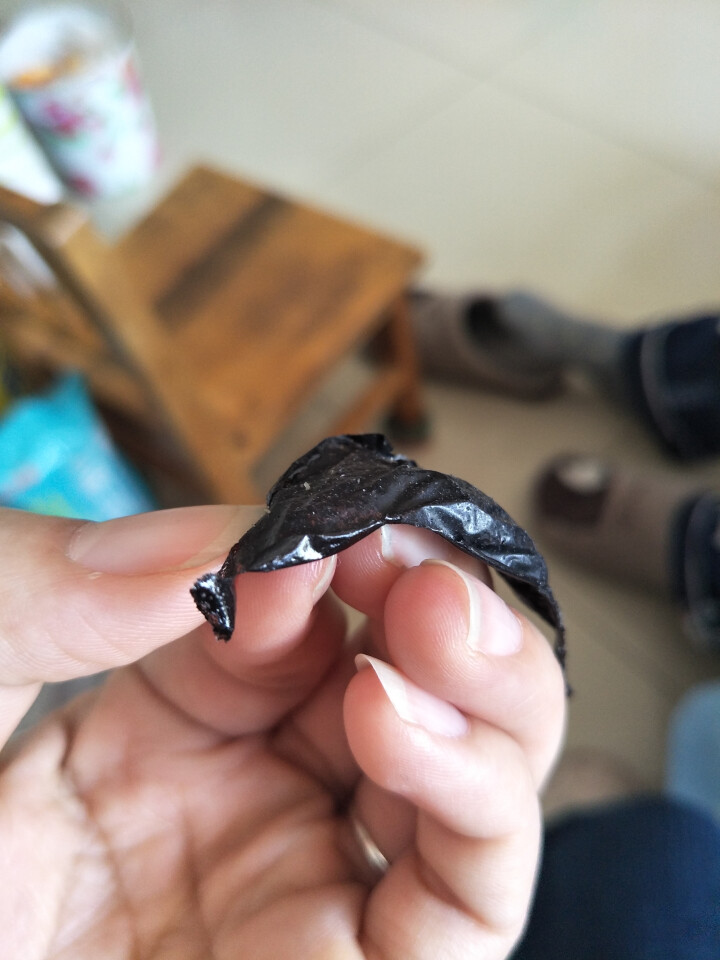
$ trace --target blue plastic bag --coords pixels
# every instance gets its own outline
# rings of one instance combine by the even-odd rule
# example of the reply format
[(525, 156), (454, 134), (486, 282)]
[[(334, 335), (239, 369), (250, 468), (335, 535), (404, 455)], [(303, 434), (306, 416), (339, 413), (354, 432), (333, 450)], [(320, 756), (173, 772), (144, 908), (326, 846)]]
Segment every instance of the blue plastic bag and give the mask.
[(155, 506), (149, 492), (139, 477), (116, 450), (90, 399), (80, 375), (68, 375), (45, 395), (17, 399), (8, 409), (0, 423), (0, 501), (3, 505), (40, 513), (96, 520), (104, 520), (150, 510)]

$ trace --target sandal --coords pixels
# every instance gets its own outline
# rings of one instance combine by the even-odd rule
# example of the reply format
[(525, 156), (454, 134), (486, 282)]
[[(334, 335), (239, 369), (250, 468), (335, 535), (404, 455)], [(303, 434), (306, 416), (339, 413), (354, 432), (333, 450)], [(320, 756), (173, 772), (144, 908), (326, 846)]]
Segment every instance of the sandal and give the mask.
[(537, 479), (532, 490), (537, 536), (564, 555), (596, 571), (667, 593), (680, 602), (685, 612), (686, 633), (698, 646), (720, 650), (720, 495), (671, 474), (635, 471), (583, 455), (564, 455), (548, 463)]
[[(522, 309), (531, 302), (533, 311), (538, 309), (534, 299), (520, 294), (496, 299), (474, 295), (454, 296), (417, 291), (410, 294), (410, 310), (418, 354), (423, 371), (429, 376), (496, 391), (519, 398), (531, 400), (543, 399), (558, 393), (563, 385), (561, 365), (537, 360), (503, 327), (503, 313), (510, 309)], [(472, 310), (472, 325), (469, 317)]]

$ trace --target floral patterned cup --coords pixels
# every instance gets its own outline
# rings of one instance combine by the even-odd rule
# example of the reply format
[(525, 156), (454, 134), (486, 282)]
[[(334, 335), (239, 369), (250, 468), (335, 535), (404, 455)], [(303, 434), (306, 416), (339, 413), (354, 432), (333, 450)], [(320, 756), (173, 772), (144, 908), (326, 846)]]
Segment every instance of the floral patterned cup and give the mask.
[(29, 133), (7, 91), (0, 84), (0, 184), (18, 193), (24, 194), (42, 203), (57, 203), (62, 197), (63, 189), (33, 137)]
[(0, 78), (7, 86), (24, 118), (62, 179), (75, 191), (87, 197), (112, 197), (146, 185), (158, 165), (158, 149), (154, 117), (140, 80), (129, 18), (121, 5), (71, 0), (27, 7), (10, 22), (0, 40)]

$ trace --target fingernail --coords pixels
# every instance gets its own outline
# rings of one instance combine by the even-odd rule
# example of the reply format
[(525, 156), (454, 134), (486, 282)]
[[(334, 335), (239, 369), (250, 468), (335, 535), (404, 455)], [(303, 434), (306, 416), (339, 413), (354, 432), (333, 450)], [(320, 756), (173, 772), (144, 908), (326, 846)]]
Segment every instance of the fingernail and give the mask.
[(436, 563), (453, 572), (464, 584), (467, 596), (467, 642), (471, 649), (486, 654), (500, 656), (512, 655), (521, 649), (523, 641), (523, 631), (521, 623), (506, 603), (495, 592), (492, 588), (474, 577), (468, 575), (461, 569), (444, 561), (432, 560), (428, 563)]
[(116, 519), (100, 523), (86, 522), (77, 529), (68, 545), (67, 557), (90, 570), (110, 574), (137, 575), (192, 568), (207, 565), (223, 557), (230, 547), (264, 512), (263, 507), (240, 507), (212, 505), (165, 510)]
[(486, 568), (473, 557), (463, 555), (446, 540), (438, 534), (423, 528), (417, 528), (410, 525), (394, 524), (387, 524), (381, 527), (381, 550), (383, 558), (394, 565), (405, 568), (418, 566), (427, 560), (452, 561), (464, 565), (469, 572), (482, 576)]
[(383, 661), (365, 654), (359, 654), (355, 659), (357, 670), (372, 668), (397, 715), (406, 723), (420, 727), (431, 733), (446, 737), (455, 738), (465, 735), (469, 728), (468, 720), (459, 710), (452, 705), (423, 690), (403, 677), (396, 669)]
[(337, 555), (327, 558), (320, 562), (324, 564), (322, 573), (319, 579), (315, 584), (313, 588), (312, 598), (314, 603), (327, 591), (332, 581), (337, 565)]

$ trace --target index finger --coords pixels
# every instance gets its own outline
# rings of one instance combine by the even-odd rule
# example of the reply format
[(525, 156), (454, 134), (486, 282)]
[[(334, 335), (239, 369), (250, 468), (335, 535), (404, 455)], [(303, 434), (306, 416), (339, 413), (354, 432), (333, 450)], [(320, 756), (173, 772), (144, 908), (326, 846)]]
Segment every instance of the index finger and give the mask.
[(43, 516), (0, 508), (0, 648), (0, 743), (8, 737), (44, 682), (65, 680), (134, 662), (152, 650), (184, 635), (203, 621), (188, 592), (194, 571), (203, 572), (215, 561), (220, 562), (230, 545), (257, 518), (259, 507), (206, 506), (162, 511), (98, 523)]

